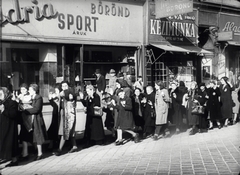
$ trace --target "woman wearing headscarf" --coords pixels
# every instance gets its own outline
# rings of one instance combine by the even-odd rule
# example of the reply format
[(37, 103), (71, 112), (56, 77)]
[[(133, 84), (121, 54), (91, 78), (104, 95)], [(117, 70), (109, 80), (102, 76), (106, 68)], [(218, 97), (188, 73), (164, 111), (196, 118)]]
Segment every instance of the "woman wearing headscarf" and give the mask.
[(0, 159), (7, 160), (12, 159), (12, 161), (8, 164), (5, 166), (14, 166), (18, 165), (17, 157), (18, 149), (18, 133), (17, 122), (18, 106), (17, 102), (12, 100), (11, 98), (12, 98), (11, 94), (7, 88), (5, 87), (0, 87), (0, 129), (1, 127), (0, 136)]
[(43, 97), (38, 94), (39, 92), (39, 88), (37, 84), (30, 84), (29, 89), (29, 94), (31, 95), (32, 101), (32, 108), (24, 108), (23, 106), (23, 112), (27, 114), (27, 115), (31, 115), (33, 116), (32, 121), (33, 119), (33, 133), (32, 131), (33, 137), (33, 144), (34, 142), (37, 146), (37, 155), (34, 160), (36, 160), (34, 161), (40, 160), (43, 158), (42, 145), (46, 140), (47, 138), (47, 133), (45, 125), (43, 118), (42, 112), (43, 104)]
[(232, 92), (232, 88), (228, 81), (228, 78), (226, 77), (222, 77), (220, 80), (221, 84), (219, 88), (221, 93), (220, 100), (222, 106), (221, 107), (222, 120), (223, 119), (225, 120), (224, 125), (225, 127), (228, 126), (228, 121), (231, 117), (232, 118), (233, 109), (231, 108), (235, 105), (233, 105), (232, 95), (231, 97)]
[(163, 136), (159, 134), (163, 126), (167, 124), (168, 120), (168, 112), (169, 104), (168, 104), (170, 100), (168, 91), (165, 87), (164, 83), (160, 80), (155, 82), (156, 95), (155, 96), (155, 110), (156, 114), (155, 127), (155, 133), (153, 137), (154, 140), (157, 140)]
[(87, 142), (87, 146), (89, 146), (92, 144), (99, 143), (103, 144), (105, 135), (104, 132), (103, 124), (102, 120), (102, 116), (96, 116), (94, 113), (94, 108), (98, 108), (101, 107), (101, 103), (100, 96), (95, 92), (95, 88), (91, 85), (87, 85), (86, 88), (86, 90), (87, 96), (84, 97), (82, 93), (80, 93), (80, 97), (83, 104), (86, 108), (86, 120), (84, 137), (86, 138)]
[(207, 110), (208, 108), (210, 118), (209, 123), (209, 128), (210, 130), (213, 129), (213, 122), (216, 122), (219, 129), (221, 129), (221, 126), (220, 121), (222, 118), (221, 111), (220, 98), (221, 94), (220, 90), (217, 86), (216, 82), (212, 80), (209, 83), (209, 87), (207, 91), (208, 93), (209, 98), (207, 102)]

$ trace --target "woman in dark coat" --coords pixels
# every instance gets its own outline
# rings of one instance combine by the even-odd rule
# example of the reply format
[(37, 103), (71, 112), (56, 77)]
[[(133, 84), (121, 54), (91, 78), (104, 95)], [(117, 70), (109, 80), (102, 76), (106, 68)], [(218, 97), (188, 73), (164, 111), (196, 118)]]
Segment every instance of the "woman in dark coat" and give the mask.
[(47, 133), (45, 125), (42, 114), (43, 102), (43, 98), (38, 94), (39, 90), (39, 88), (37, 84), (31, 84), (29, 87), (29, 93), (31, 96), (33, 100), (32, 104), (32, 108), (30, 108), (24, 109), (24, 112), (29, 115), (32, 115), (33, 117), (33, 144), (34, 142), (37, 146), (37, 149), (38, 153), (35, 159), (33, 160), (39, 160), (43, 158), (42, 148), (42, 144), (46, 141), (47, 137)]
[(155, 93), (152, 86), (147, 86), (146, 89), (146, 95), (143, 99), (142, 101), (143, 105), (143, 115), (144, 121), (143, 138), (149, 137), (147, 136), (152, 135), (153, 135), (155, 130), (155, 103)]
[(184, 114), (186, 109), (185, 108), (183, 105), (183, 96), (188, 92), (183, 81), (180, 81), (178, 87), (174, 87), (177, 85), (173, 84), (173, 88), (170, 92), (170, 94), (172, 102), (172, 109), (168, 111), (170, 112), (171, 110), (172, 116), (172, 123), (176, 125), (176, 134), (178, 134), (181, 130), (182, 129), (183, 115)]
[(0, 129), (1, 127), (0, 136), (0, 159), (5, 160), (7, 160), (12, 159), (12, 163), (11, 161), (7, 166), (14, 166), (18, 165), (17, 157), (18, 149), (18, 133), (17, 122), (18, 106), (17, 102), (11, 99), (11, 95), (7, 88), (3, 87), (0, 87)]
[(50, 104), (53, 108), (52, 114), (52, 118), (50, 126), (48, 130), (48, 138), (50, 141), (49, 149), (54, 149), (52, 148), (56, 147), (57, 143), (59, 139), (58, 134), (59, 125), (60, 117), (60, 95), (61, 89), (59, 84), (57, 84), (54, 89), (54, 92), (50, 92), (49, 96), (49, 100)]
[(137, 88), (134, 91), (134, 95), (132, 99), (133, 99), (133, 115), (136, 128), (136, 131), (138, 131), (138, 129), (140, 126), (143, 130), (144, 125), (143, 112), (143, 106), (141, 102), (143, 98), (143, 94), (141, 93), (141, 89)]
[(209, 86), (210, 86), (207, 90), (209, 98), (207, 102), (207, 109), (209, 112), (210, 117), (209, 124), (209, 129), (213, 129), (213, 122), (216, 122), (218, 126), (219, 129), (221, 129), (221, 126), (220, 121), (222, 118), (221, 112), (220, 97), (221, 95), (220, 90), (217, 86), (215, 80), (214, 82), (213, 80), (209, 82)]
[(129, 133), (133, 136), (134, 140), (135, 143), (139, 142), (139, 134), (134, 132), (133, 130), (135, 125), (134, 123), (132, 111), (132, 102), (131, 98), (125, 95), (125, 91), (123, 90), (121, 90), (118, 92), (119, 100), (120, 98), (119, 103), (116, 104), (116, 102), (114, 100), (112, 101), (113, 105), (117, 108), (118, 112), (118, 116), (116, 124), (117, 130), (117, 140), (115, 141), (116, 145), (120, 145), (123, 144), (122, 133), (124, 131)]
[(231, 97), (232, 91), (232, 89), (230, 85), (227, 81), (228, 81), (228, 78), (226, 77), (222, 77), (220, 80), (221, 84), (219, 88), (221, 93), (220, 99), (221, 107), (222, 119), (224, 119), (225, 120), (224, 125), (225, 127), (228, 126), (228, 120), (233, 117), (232, 116), (233, 110), (232, 111), (233, 104), (232, 95)]
[[(205, 85), (205, 83), (200, 83), (199, 86), (198, 95), (197, 99), (200, 105), (205, 107), (207, 106), (207, 101), (209, 98)], [(205, 108), (205, 110), (204, 114), (200, 114), (199, 117), (199, 132), (205, 132), (209, 131), (207, 129), (207, 124), (208, 126), (207, 122), (208, 112), (207, 108)]]
[(87, 141), (88, 147), (91, 141), (93, 145), (95, 142), (99, 143), (103, 143), (105, 135), (104, 132), (103, 124), (102, 120), (102, 116), (95, 116), (94, 113), (94, 108), (96, 107), (100, 107), (101, 105), (100, 97), (99, 96), (95, 91), (94, 87), (91, 85), (87, 85), (86, 87), (86, 91), (87, 95), (84, 99), (83, 94), (80, 93), (80, 97), (83, 104), (86, 108), (86, 114), (87, 114), (86, 118), (85, 131), (84, 136)]

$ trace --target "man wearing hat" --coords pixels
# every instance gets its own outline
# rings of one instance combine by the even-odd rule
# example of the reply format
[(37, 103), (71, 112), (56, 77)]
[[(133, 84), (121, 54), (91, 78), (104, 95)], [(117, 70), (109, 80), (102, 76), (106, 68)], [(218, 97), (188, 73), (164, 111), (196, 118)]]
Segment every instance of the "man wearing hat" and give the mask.
[(112, 94), (113, 94), (114, 90), (115, 92), (116, 86), (116, 79), (117, 81), (116, 73), (114, 69), (111, 69), (109, 73), (110, 77), (109, 75), (109, 93)]
[(96, 81), (97, 89), (96, 93), (99, 95), (101, 100), (102, 100), (102, 95), (105, 91), (106, 87), (106, 81), (104, 76), (102, 75), (101, 74), (100, 69), (96, 69), (95, 73), (96, 77)]

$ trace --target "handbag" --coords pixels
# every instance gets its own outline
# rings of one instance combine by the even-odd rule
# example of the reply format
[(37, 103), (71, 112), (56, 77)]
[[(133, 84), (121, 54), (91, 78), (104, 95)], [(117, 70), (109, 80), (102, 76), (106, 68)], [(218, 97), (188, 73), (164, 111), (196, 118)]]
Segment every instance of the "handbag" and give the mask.
[(103, 111), (101, 107), (95, 106), (94, 109), (94, 116), (102, 116), (103, 115)]
[(193, 114), (200, 115), (205, 113), (205, 107), (201, 105), (200, 104), (199, 102), (197, 103), (196, 104), (192, 106), (192, 109), (191, 114)]
[(154, 108), (151, 108), (150, 114), (151, 116), (151, 118), (156, 118), (156, 113)]

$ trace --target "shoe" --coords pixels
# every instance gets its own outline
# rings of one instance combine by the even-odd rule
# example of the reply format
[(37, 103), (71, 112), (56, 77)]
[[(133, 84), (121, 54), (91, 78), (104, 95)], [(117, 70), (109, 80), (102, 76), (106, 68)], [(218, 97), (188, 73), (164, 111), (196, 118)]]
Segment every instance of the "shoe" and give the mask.
[(153, 137), (153, 140), (156, 141), (158, 140), (158, 135), (155, 134)]
[(54, 155), (59, 156), (62, 154), (62, 151), (58, 149), (56, 152), (53, 152)]
[(146, 139), (147, 135), (148, 134), (144, 133), (143, 134), (142, 138), (145, 139)]
[(34, 161), (38, 161), (42, 159), (43, 159), (43, 155), (39, 155), (41, 156), (37, 156), (34, 160)]
[(220, 125), (218, 125), (218, 128), (221, 129), (223, 127)]
[(193, 135), (196, 134), (196, 130), (195, 129), (191, 129), (193, 130), (190, 130), (189, 135)]
[(29, 155), (28, 155), (24, 157), (23, 156), (19, 157), (19, 160), (17, 161), (28, 161), (29, 159)]
[(77, 152), (78, 148), (73, 148), (67, 153), (72, 153)]
[(209, 127), (208, 130), (213, 130), (213, 127)]
[(6, 167), (18, 166), (18, 161), (13, 162), (11, 161), (10, 163), (5, 166)]
[(224, 127), (227, 127), (229, 125), (224, 125)]
[(134, 142), (137, 143), (140, 141), (139, 138), (139, 134), (137, 132), (134, 138)]
[(116, 142), (115, 143), (116, 146), (123, 145), (123, 140), (120, 140)]

